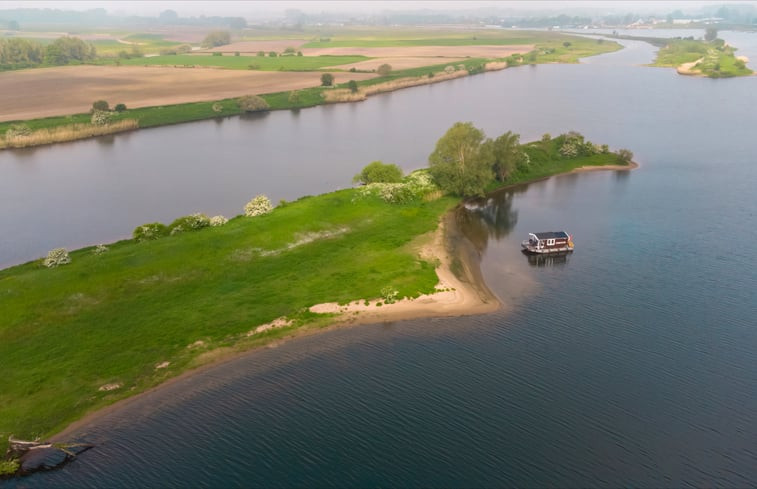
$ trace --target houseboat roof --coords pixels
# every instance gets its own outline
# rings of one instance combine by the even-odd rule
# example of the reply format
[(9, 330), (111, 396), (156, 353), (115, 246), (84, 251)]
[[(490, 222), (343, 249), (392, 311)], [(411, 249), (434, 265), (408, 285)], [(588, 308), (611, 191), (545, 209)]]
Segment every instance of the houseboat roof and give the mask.
[(569, 238), (569, 235), (563, 231), (557, 232), (548, 232), (532, 233), (538, 240), (552, 239)]

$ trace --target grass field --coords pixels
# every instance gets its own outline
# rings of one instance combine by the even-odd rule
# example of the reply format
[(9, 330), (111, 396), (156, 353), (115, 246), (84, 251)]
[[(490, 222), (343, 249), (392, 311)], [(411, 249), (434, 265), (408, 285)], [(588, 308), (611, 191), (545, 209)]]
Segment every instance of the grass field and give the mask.
[[(90, 410), (154, 385), (198, 362), (203, 353), (213, 348), (238, 344), (248, 347), (291, 332), (291, 327), (247, 337), (246, 332), (283, 315), (294, 319), (296, 326), (314, 318), (304, 309), (317, 303), (379, 297), (384, 286), (396, 287), (401, 298), (432, 291), (437, 281), (433, 264), (420, 261), (408, 244), (417, 236), (436, 229), (440, 215), (456, 202), (452, 199), (393, 206), (375, 197), (355, 199), (356, 191), (351, 189), (301, 200), (279, 207), (267, 216), (233, 218), (228, 224), (142, 243), (124, 241), (110, 245), (108, 252), (97, 256), (90, 247), (72, 252), (72, 264), (48, 270), (35, 262), (0, 271), (0, 306), (4, 319), (0, 326), (0, 353), (4, 366), (0, 382), (0, 437), (4, 442), (9, 434), (27, 438), (49, 435)], [(111, 392), (97, 390), (107, 383), (121, 383), (124, 388)], [(164, 360), (172, 363), (167, 369), (154, 368)], [(202, 347), (189, 347), (201, 340)]]
[[(323, 68), (364, 61), (370, 58), (362, 56), (280, 56), (276, 57), (262, 56), (241, 56), (226, 55), (222, 56), (204, 55), (166, 55), (159, 56), (118, 60), (120, 64), (128, 66), (190, 66), (217, 67), (229, 69), (246, 70), (250, 69), (265, 71), (315, 71)], [(114, 64), (117, 60), (102, 60), (108, 64)]]

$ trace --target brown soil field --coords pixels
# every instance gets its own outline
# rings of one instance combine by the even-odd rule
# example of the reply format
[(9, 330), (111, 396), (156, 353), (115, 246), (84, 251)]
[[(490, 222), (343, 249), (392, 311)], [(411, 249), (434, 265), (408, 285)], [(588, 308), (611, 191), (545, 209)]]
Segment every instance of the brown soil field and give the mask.
[[(262, 94), (301, 89), (320, 85), (320, 72), (273, 72), (203, 68), (141, 67), (72, 66), (14, 71), (3, 73), (0, 77), (0, 93), (5, 94), (0, 100), (0, 121), (20, 120), (88, 112), (94, 100), (105, 99), (112, 105), (123, 102), (128, 107), (141, 107), (223, 99), (248, 94)], [(359, 81), (376, 77), (371, 73), (335, 74), (336, 83), (347, 82), (346, 77)]]
[(474, 45), (472, 46), (418, 46), (396, 47), (345, 47), (323, 48), (302, 48), (303, 54), (308, 56), (331, 55), (361, 55), (374, 58), (397, 57), (449, 57), (456, 58), (473, 57), (494, 58), (505, 57), (515, 54), (524, 54), (534, 49), (534, 45)]
[(425, 57), (389, 57), (385, 58), (378, 58), (365, 61), (349, 64), (327, 67), (327, 69), (336, 69), (347, 70), (354, 68), (357, 70), (372, 70), (383, 64), (389, 64), (393, 70), (399, 70), (447, 63), (454, 64), (464, 60), (465, 58), (426, 57)]
[(300, 39), (294, 39), (290, 40), (268, 40), (235, 42), (227, 45), (215, 47), (204, 51), (230, 53), (228, 52), (255, 53), (259, 51), (264, 51), (267, 55), (271, 50), (279, 53), (283, 52), (286, 48), (291, 47), (297, 50), (308, 41)]

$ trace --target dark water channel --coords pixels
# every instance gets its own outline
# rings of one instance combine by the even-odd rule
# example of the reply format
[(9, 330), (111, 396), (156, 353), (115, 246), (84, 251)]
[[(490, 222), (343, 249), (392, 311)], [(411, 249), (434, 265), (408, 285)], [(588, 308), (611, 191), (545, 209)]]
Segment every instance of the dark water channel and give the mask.
[[(101, 188), (121, 196), (138, 191), (148, 200), (172, 203), (166, 208), (144, 204), (137, 222), (167, 218), (193, 210), (232, 213), (248, 196), (263, 190), (275, 198), (291, 198), (348, 184), (351, 174), (372, 158), (398, 162), (407, 168), (421, 166), (436, 139), (454, 120), (472, 121), (491, 135), (514, 129), (526, 140), (574, 129), (596, 142), (632, 149), (642, 167), (632, 172), (596, 172), (561, 176), (503, 192), (471, 205), (458, 219), (481, 253), (485, 280), (506, 305), (502, 311), (486, 316), (400, 322), (339, 329), (254, 353), (169, 386), (91, 424), (79, 434), (98, 445), (64, 469), (10, 482), (9, 487), (660, 487), (707, 486), (740, 487), (757, 485), (757, 266), (757, 142), (756, 79), (708, 80), (676, 76), (672, 71), (636, 66), (651, 60), (652, 50), (644, 44), (630, 43), (631, 49), (580, 65), (527, 67), (379, 96), (361, 104), (268, 115), (264, 120), (228, 120), (153, 130), (116, 138), (111, 147), (94, 142), (1, 157), (0, 168), (23, 176), (23, 157), (32, 163), (27, 173), (70, 175), (71, 165), (87, 165), (85, 175), (99, 167), (82, 155), (102, 154), (98, 184), (71, 177), (69, 191)], [(559, 229), (573, 233), (577, 251), (562, 259), (533, 261), (519, 253), (518, 244), (528, 232)], [(113, 184), (105, 173), (128, 174), (130, 165), (149, 183), (146, 191), (137, 177)], [(120, 159), (129, 147), (138, 148), (142, 158)], [(150, 171), (173, 177), (162, 181), (146, 176)], [(48, 175), (51, 189), (67, 188)], [(210, 198), (223, 187), (223, 199)]]

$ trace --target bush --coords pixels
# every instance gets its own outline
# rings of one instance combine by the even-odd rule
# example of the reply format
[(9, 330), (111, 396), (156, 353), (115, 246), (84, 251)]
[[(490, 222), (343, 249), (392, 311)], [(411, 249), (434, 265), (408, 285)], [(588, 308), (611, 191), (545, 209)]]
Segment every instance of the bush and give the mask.
[(350, 89), (351, 93), (356, 93), (358, 90), (358, 86), (356, 81), (355, 80), (351, 80), (347, 83), (347, 87)]
[(270, 51), (269, 53), (269, 57), (277, 57), (277, 53), (274, 51)]
[(398, 294), (398, 290), (390, 286), (386, 286), (381, 289), (381, 296), (386, 304), (390, 304), (396, 302)]
[(93, 125), (98, 126), (103, 126), (107, 125), (112, 121), (113, 117), (113, 113), (108, 111), (95, 110), (92, 114), (90, 121)]
[(43, 260), (43, 265), (48, 268), (52, 268), (56, 267), (60, 265), (69, 264), (71, 261), (69, 254), (65, 248), (56, 248), (47, 253), (47, 257)]
[(245, 205), (244, 210), (245, 216), (249, 217), (253, 217), (266, 214), (272, 211), (273, 207), (271, 202), (269, 198), (264, 195), (259, 195), (255, 197)]
[(234, 56), (238, 57), (239, 55), (240, 57), (240, 52), (236, 51), (235, 53), (234, 51)]
[(449, 65), (444, 68), (444, 72), (448, 74), (450, 74), (456, 71), (455, 67), (451, 65)]
[(257, 54), (258, 57), (263, 57), (265, 56), (265, 52), (263, 51), (258, 51)]
[(202, 42), (202, 46), (208, 48), (230, 44), (231, 40), (230, 32), (226, 31), (214, 31), (207, 35)]
[(221, 215), (217, 215), (210, 218), (209, 223), (211, 227), (217, 227), (225, 225), (228, 221), (228, 219)]
[(206, 215), (199, 213), (189, 215), (178, 218), (171, 223), (168, 228), (171, 234), (175, 234), (183, 231), (198, 230), (210, 226), (210, 219)]
[(93, 250), (93, 254), (99, 255), (104, 253), (108, 251), (108, 248), (103, 244), (98, 244)]
[(108, 102), (104, 100), (98, 100), (92, 103), (92, 112), (97, 111), (108, 111), (110, 110)]
[(245, 112), (251, 112), (264, 111), (269, 109), (269, 104), (265, 100), (258, 96), (254, 95), (248, 95), (241, 97), (237, 100), (239, 108)]
[(16, 137), (23, 136), (29, 136), (32, 132), (30, 127), (25, 124), (13, 124), (5, 133), (6, 138)]
[(617, 160), (619, 164), (625, 165), (629, 164), (632, 160), (633, 156), (633, 154), (630, 150), (626, 149), (620, 149), (617, 153)]
[(114, 108), (115, 111), (120, 113), (125, 111), (127, 108), (125, 104), (121, 103), (118, 103)]
[(392, 69), (391, 65), (387, 64), (381, 64), (377, 69), (377, 73), (383, 76), (385, 76), (391, 73)]
[(403, 176), (403, 172), (401, 168), (395, 164), (385, 164), (380, 161), (374, 161), (363, 168), (362, 171), (353, 178), (353, 182), (362, 184), (379, 183), (396, 183), (401, 181)]
[(300, 94), (299, 91), (290, 91), (288, 98), (288, 102), (291, 104), (299, 104), (301, 100)]
[(321, 85), (324, 86), (332, 86), (334, 82), (334, 77), (332, 74), (328, 73), (323, 73), (321, 76)]
[(135, 228), (132, 234), (134, 240), (140, 242), (158, 239), (167, 235), (168, 233), (168, 228), (164, 224), (157, 222), (142, 225)]
[(214, 102), (211, 107), (214, 113), (221, 113), (223, 110), (223, 105), (219, 102)]
[(192, 51), (192, 49), (191, 45), (187, 44), (182, 44), (175, 48), (177, 54), (184, 54), (188, 53)]
[(19, 461), (15, 459), (9, 460), (0, 460), (0, 476), (9, 476), (15, 474), (18, 470), (20, 466)]

